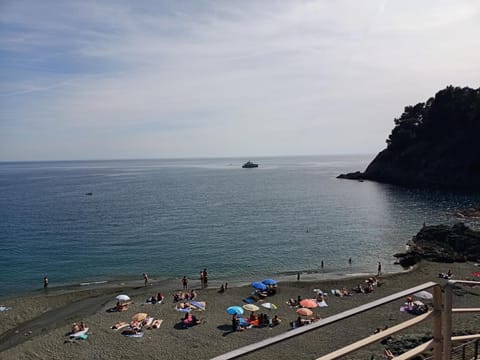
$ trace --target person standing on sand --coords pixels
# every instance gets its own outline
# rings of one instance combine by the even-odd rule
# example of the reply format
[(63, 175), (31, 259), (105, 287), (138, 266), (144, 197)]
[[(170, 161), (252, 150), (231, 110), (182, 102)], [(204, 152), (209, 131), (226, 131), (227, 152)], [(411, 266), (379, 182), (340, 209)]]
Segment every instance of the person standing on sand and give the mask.
[(381, 274), (382, 269), (382, 265), (381, 262), (378, 262), (377, 272), (377, 276), (380, 276)]
[(186, 276), (184, 276), (182, 280), (183, 291), (188, 291), (188, 280)]
[(208, 283), (208, 275), (207, 270), (208, 269), (204, 268), (203, 272), (202, 276), (203, 274), (203, 279), (204, 287), (207, 287)]
[(144, 283), (145, 288), (148, 284), (148, 279), (149, 281), (147, 273), (143, 273)]
[(203, 290), (204, 286), (204, 282), (203, 271), (200, 271), (200, 275), (201, 287)]
[(45, 276), (43, 280), (44, 285), (44, 289), (47, 289), (48, 287), (48, 285), (49, 281), (47, 277)]

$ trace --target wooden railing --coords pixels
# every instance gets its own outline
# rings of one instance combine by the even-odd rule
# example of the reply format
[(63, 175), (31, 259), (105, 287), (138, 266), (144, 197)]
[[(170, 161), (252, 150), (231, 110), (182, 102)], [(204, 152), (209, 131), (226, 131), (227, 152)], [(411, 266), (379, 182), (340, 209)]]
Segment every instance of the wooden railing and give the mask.
[(433, 295), (433, 309), (421, 315), (363, 339), (321, 357), (316, 360), (333, 360), (344, 356), (422, 322), (428, 319), (432, 319), (433, 327), (431, 340), (394, 358), (394, 360), (407, 360), (426, 351), (433, 350), (432, 360), (451, 360), (452, 342), (463, 341), (480, 338), (480, 334), (473, 335), (452, 337), (452, 313), (480, 312), (480, 308), (468, 308), (452, 309), (452, 301), (453, 287), (458, 284), (463, 285), (480, 285), (480, 282), (470, 281), (459, 281), (449, 280), (445, 286), (445, 296), (442, 300), (442, 289), (440, 285), (434, 282), (429, 282), (388, 296), (315, 322), (307, 326), (300, 327), (279, 335), (240, 348), (216, 357), (212, 360), (225, 360), (237, 358), (247, 354), (317, 329), (392, 302), (423, 290), (432, 289)]

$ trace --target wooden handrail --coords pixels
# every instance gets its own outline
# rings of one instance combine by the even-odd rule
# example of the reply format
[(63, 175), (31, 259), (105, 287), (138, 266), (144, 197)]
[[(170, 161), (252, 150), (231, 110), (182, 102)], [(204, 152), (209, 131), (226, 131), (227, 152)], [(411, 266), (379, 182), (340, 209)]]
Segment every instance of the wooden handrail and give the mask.
[(379, 341), (402, 330), (406, 329), (426, 320), (432, 316), (433, 311), (428, 311), (427, 313), (417, 316), (411, 319), (394, 326), (349, 345), (328, 354), (316, 359), (317, 360), (332, 360), (348, 354), (366, 346)]
[(282, 334), (263, 340), (259, 342), (242, 347), (216, 357), (211, 360), (226, 360), (233, 359), (258, 350), (289, 339), (302, 334), (325, 326), (361, 313), (368, 311), (377, 307), (406, 297), (417, 292), (431, 288), (439, 285), (434, 282), (428, 282), (399, 292), (374, 301), (323, 319), (308, 325), (305, 325)]
[(431, 340), (426, 342), (400, 355), (393, 358), (392, 360), (407, 360), (415, 356), (420, 354), (425, 351), (432, 349), (434, 345), (434, 341), (433, 339)]
[[(445, 301), (442, 306), (440, 285), (434, 282), (429, 282), (388, 296), (329, 317), (253, 344), (248, 345), (216, 357), (211, 360), (226, 360), (236, 358), (305, 333), (367, 311), (410, 295), (434, 287), (434, 309), (426, 313), (377, 333), (319, 358), (316, 360), (330, 360), (338, 358), (364, 347), (421, 322), (433, 316), (433, 339), (392, 359), (397, 360), (407, 360), (427, 350), (434, 349), (435, 358), (451, 359), (451, 343), (457, 341), (463, 341), (475, 339), (480, 339), (480, 334), (451, 337), (452, 322), (451, 313), (460, 313), (480, 312), (480, 308), (458, 308), (452, 309), (452, 288), (454, 284), (471, 285), (480, 285), (479, 281), (457, 280), (449, 280), (445, 287)], [(440, 338), (443, 331), (443, 342)], [(440, 326), (444, 329), (441, 332)]]

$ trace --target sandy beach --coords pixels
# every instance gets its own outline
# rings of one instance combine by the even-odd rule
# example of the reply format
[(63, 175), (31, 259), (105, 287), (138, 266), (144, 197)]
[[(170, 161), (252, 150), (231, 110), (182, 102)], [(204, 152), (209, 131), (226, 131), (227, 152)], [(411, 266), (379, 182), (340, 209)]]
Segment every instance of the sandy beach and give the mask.
[[(206, 310), (191, 312), (205, 322), (196, 326), (185, 328), (182, 323), (183, 313), (176, 310), (173, 293), (182, 288), (181, 281), (157, 282), (153, 280), (150, 286), (144, 287), (142, 281), (81, 289), (55, 289), (19, 297), (0, 299), (0, 304), (10, 309), (0, 312), (0, 358), (5, 359), (111, 359), (140, 357), (144, 359), (208, 359), (232, 350), (290, 330), (290, 322), (297, 318), (296, 311), (285, 303), (290, 298), (311, 298), (315, 296), (314, 288), (328, 292), (332, 289), (344, 288), (351, 289), (366, 278), (350, 278), (324, 281), (304, 280), (296, 281), (296, 276), (290, 281), (280, 281), (277, 294), (263, 300), (278, 305), (278, 310), (267, 310), (260, 306), (260, 311), (271, 316), (277, 314), (282, 321), (280, 325), (273, 327), (251, 328), (241, 332), (231, 332), (231, 316), (226, 313), (226, 308), (233, 305), (244, 305), (243, 299), (249, 296), (253, 290), (250, 286), (231, 287), (221, 294), (218, 286), (212, 285), (206, 289), (201, 289), (199, 280), (191, 280), (189, 285), (197, 291), (197, 300), (206, 302)], [(244, 357), (250, 359), (313, 359), (370, 334), (377, 328), (383, 328), (410, 319), (412, 315), (399, 311), (402, 301), (398, 301), (332, 325), (310, 332)], [(313, 309), (314, 314), (324, 318), (419, 284), (429, 281), (445, 283), (437, 274), (451, 269), (455, 279), (472, 278), (472, 272), (479, 269), (471, 263), (447, 264), (424, 262), (411, 271), (382, 277), (382, 284), (371, 293), (340, 297), (331, 295), (326, 296), (327, 307)], [(118, 321), (129, 322), (134, 313), (144, 312), (163, 321), (159, 329), (145, 329), (143, 338), (129, 338), (110, 328)], [(480, 314), (459, 315), (454, 318), (454, 329), (458, 332), (480, 332)], [(458, 307), (480, 306), (480, 288), (456, 291), (453, 304)], [(89, 326), (88, 339), (69, 342), (67, 335), (72, 323), (83, 321)], [(380, 358), (385, 344), (376, 344), (348, 356), (349, 359)], [(115, 304), (115, 297), (119, 294), (128, 294), (134, 302), (126, 312), (108, 312)], [(430, 332), (432, 324), (428, 321), (394, 337), (394, 340), (412, 335), (421, 335)], [(146, 304), (145, 300), (161, 291), (166, 297), (162, 304)], [(250, 282), (257, 279), (244, 279)]]

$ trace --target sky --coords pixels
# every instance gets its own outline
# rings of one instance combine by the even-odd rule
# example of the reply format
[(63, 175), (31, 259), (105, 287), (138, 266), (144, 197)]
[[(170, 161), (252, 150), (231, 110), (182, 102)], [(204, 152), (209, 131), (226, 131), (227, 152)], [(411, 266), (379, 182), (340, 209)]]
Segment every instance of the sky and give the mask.
[(180, 1), (74, 1), (0, 0), (0, 161), (159, 158), (283, 156), (288, 155), (374, 154), (385, 148), (385, 141), (405, 106), (423, 102), (448, 85), (480, 87), (480, 1), (406, 0), (274, 1), (270, 0)]

